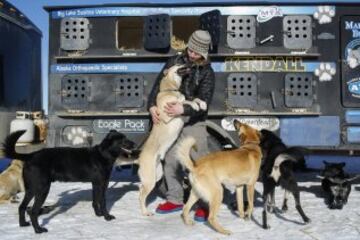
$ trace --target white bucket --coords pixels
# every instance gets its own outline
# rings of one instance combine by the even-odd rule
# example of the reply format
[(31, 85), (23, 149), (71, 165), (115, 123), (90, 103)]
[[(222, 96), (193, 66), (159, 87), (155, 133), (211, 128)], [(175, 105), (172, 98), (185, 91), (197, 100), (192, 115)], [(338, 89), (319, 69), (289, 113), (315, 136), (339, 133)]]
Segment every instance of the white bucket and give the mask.
[(26, 130), (26, 132), (19, 138), (18, 143), (30, 143), (34, 141), (34, 124), (32, 120), (30, 119), (31, 115), (31, 112), (17, 111), (16, 114), (16, 119), (12, 120), (10, 124), (10, 133), (11, 133), (22, 130)]

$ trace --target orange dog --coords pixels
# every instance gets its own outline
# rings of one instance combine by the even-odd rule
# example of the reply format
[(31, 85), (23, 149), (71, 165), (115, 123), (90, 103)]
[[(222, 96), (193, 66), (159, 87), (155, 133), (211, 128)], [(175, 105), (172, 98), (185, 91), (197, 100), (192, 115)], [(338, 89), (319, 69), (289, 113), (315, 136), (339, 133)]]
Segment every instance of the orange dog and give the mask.
[[(184, 207), (182, 215), (185, 224), (192, 226), (193, 222), (189, 217), (189, 213), (191, 208), (200, 198), (209, 203), (209, 214), (208, 221), (211, 226), (217, 231), (224, 234), (232, 234), (229, 230), (224, 229), (217, 221), (217, 216), (223, 197), (223, 184), (236, 186), (237, 201), (239, 214), (241, 218), (248, 218), (252, 215), (254, 198), (255, 184), (258, 178), (260, 169), (262, 155), (260, 147), (260, 133), (256, 130), (247, 125), (235, 120), (234, 125), (239, 135), (241, 143), (241, 147), (235, 150), (227, 151), (221, 151), (209, 154), (193, 162), (190, 158), (189, 154), (191, 149), (195, 144), (195, 138), (187, 138), (182, 141), (178, 149), (178, 156), (182, 163), (190, 172), (189, 177), (192, 187), (189, 199)], [(243, 187), (247, 185), (247, 197), (249, 202), (249, 206), (244, 215), (243, 198)]]

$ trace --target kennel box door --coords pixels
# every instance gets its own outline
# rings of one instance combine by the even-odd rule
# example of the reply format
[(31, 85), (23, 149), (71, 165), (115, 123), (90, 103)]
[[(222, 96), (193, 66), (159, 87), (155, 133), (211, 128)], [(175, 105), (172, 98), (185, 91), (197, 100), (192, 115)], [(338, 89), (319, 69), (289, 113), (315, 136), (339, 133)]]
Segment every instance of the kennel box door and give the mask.
[(228, 16), (227, 21), (227, 44), (230, 48), (235, 49), (248, 49), (256, 47), (256, 23), (255, 16), (237, 16)]
[(89, 48), (90, 39), (89, 20), (86, 18), (65, 18), (61, 20), (60, 43), (61, 49), (68, 51), (78, 51), (85, 50)]
[(221, 20), (221, 14), (219, 10), (213, 10), (200, 15), (200, 28), (209, 32), (211, 36), (212, 49), (210, 50), (216, 49), (218, 45), (220, 40)]
[(287, 34), (284, 34), (283, 43), (285, 48), (290, 49), (308, 49), (312, 47), (312, 19), (310, 16), (300, 15), (296, 15), (292, 16), (285, 16), (283, 19), (283, 31)]
[(151, 51), (167, 51), (170, 46), (171, 30), (170, 23), (170, 16), (167, 14), (161, 14), (157, 15), (150, 15), (145, 17), (144, 30), (144, 49)]
[(284, 83), (285, 85), (285, 103), (286, 107), (312, 107), (314, 95), (313, 90), (313, 75), (309, 73), (290, 73), (286, 74)]

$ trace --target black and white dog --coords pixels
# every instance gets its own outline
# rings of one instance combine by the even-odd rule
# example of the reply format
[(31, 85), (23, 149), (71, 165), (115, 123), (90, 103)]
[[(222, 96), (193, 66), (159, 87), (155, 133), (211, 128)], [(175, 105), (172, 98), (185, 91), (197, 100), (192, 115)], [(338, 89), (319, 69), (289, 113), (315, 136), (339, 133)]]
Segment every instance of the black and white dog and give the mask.
[(263, 198), (264, 202), (263, 217), (263, 228), (267, 229), (269, 226), (267, 222), (267, 211), (274, 211), (275, 203), (274, 195), (275, 193), (275, 187), (279, 185), (285, 189), (284, 199), (282, 209), (284, 211), (288, 210), (287, 203), (289, 192), (293, 195), (295, 200), (296, 208), (305, 223), (309, 223), (310, 219), (305, 214), (300, 203), (300, 195), (296, 179), (294, 173), (294, 168), (305, 168), (305, 163), (304, 154), (306, 153), (306, 149), (294, 147), (288, 148), (277, 135), (270, 131), (261, 129), (262, 138), (260, 146), (261, 146), (263, 153), (263, 161), (261, 177), (263, 184)]
[(321, 184), (322, 188), (326, 195), (326, 203), (330, 209), (342, 209), (345, 204), (347, 203), (349, 195), (351, 191), (351, 182), (360, 176), (356, 176), (352, 178), (343, 170), (346, 164), (345, 162), (335, 163), (331, 163), (324, 161), (323, 162), (325, 166), (321, 173), (321, 176), (318, 177), (322, 179)]

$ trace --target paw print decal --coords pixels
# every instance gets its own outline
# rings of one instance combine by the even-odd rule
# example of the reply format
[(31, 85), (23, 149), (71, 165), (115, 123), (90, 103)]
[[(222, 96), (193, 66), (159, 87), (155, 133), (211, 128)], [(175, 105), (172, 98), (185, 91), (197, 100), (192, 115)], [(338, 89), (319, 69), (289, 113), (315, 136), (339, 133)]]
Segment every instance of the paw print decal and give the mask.
[(315, 70), (315, 74), (318, 78), (319, 76), (319, 81), (330, 81), (332, 78), (336, 73), (336, 71), (335, 66), (333, 66), (329, 63), (320, 63), (320, 66), (316, 69)]
[(316, 12), (313, 14), (314, 18), (318, 20), (319, 24), (324, 24), (329, 23), (332, 21), (332, 17), (336, 16), (335, 15), (335, 8), (330, 6), (319, 6)]

